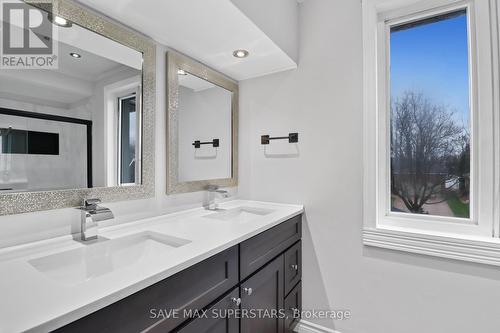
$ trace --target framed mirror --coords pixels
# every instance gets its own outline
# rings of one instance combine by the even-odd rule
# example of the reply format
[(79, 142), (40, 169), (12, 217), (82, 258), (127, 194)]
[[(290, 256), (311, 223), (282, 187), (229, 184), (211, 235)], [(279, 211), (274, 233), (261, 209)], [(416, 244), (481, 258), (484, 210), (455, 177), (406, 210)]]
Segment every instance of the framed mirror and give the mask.
[[(154, 119), (155, 97), (155, 46), (151, 40), (117, 24), (72, 1), (66, 0), (38, 1), (14, 1), (11, 8), (3, 7), (2, 25), (8, 30), (9, 41), (4, 41), (0, 74), (0, 215), (80, 206), (84, 198), (95, 197), (105, 201), (113, 201), (146, 198), (154, 196)], [(30, 22), (27, 27), (25, 20), (27, 16)], [(39, 26), (33, 27), (33, 22), (39, 22)]]
[(176, 193), (200, 191), (205, 189), (209, 185), (217, 185), (226, 187), (237, 186), (238, 179), (238, 83), (194, 60), (174, 52), (168, 52), (167, 57), (168, 96), (167, 139), (167, 193)]

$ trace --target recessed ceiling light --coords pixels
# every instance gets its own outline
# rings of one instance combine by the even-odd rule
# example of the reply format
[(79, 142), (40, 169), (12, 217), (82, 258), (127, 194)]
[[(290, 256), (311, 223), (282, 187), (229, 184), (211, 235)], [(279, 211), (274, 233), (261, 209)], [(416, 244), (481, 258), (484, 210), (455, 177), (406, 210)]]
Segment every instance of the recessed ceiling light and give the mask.
[(233, 52), (233, 56), (237, 58), (244, 58), (248, 57), (249, 53), (247, 50), (242, 49), (238, 49)]
[(177, 71), (178, 75), (187, 75), (187, 72), (185, 70), (181, 69), (180, 69)]
[(72, 22), (66, 19), (59, 16), (52, 16), (52, 14), (48, 14), (48, 19), (54, 24), (61, 27), (70, 27), (72, 26)]
[(69, 56), (76, 58), (81, 58), (81, 55), (77, 53), (72, 52), (68, 54), (71, 55)]

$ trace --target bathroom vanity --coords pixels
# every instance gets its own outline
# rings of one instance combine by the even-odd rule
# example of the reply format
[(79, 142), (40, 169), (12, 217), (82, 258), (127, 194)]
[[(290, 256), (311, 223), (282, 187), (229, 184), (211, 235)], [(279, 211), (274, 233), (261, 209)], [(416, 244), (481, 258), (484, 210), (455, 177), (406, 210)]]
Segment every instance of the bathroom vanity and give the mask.
[[(302, 206), (235, 200), (220, 204), (220, 210), (214, 212), (200, 208), (101, 229), (99, 242), (77, 242), (64, 237), (1, 250), (0, 255), (0, 293), (5, 296), (0, 301), (1, 332), (37, 331), (78, 332), (228, 332), (291, 332), (296, 321), (295, 314), (301, 309), (301, 230)], [(20, 292), (26, 292), (26, 287), (32, 291), (29, 304), (15, 298)], [(32, 316), (27, 317), (15, 310), (24, 307)]]
[[(185, 333), (213, 332), (215, 327), (221, 328), (214, 331), (232, 333), (239, 332), (240, 323), (235, 313), (223, 311), (232, 309), (276, 311), (276, 315), (270, 313), (271, 316), (279, 317), (278, 311), (283, 308), (288, 316), (292, 317), (291, 311), (300, 307), (300, 260), (301, 214), (268, 230), (261, 233), (147, 288), (58, 330), (56, 332), (85, 332), (102, 330), (117, 332), (170, 332), (186, 321), (186, 325), (174, 331)], [(242, 318), (241, 323), (241, 332), (284, 332), (284, 319), (276, 318), (264, 318), (254, 319)], [(188, 313), (199, 314), (200, 318), (189, 321)], [(209, 308), (206, 319), (199, 310)], [(174, 318), (165, 318), (170, 314)]]

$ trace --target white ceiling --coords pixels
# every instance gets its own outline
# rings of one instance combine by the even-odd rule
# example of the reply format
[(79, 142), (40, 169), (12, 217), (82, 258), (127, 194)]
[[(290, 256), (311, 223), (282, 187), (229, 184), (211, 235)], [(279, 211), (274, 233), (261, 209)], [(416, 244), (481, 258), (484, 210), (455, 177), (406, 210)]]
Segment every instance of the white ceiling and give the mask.
[(190, 89), (196, 92), (208, 89), (209, 89), (216, 86), (210, 82), (188, 73), (185, 74), (187, 75), (178, 75), (179, 85)]
[[(242, 80), (297, 67), (295, 62), (229, 0), (83, 0), (78, 1), (149, 36), (162, 44), (166, 45), (200, 61), (236, 80)], [(232, 52), (239, 48), (247, 49), (250, 53), (249, 58), (239, 59), (233, 57)]]
[[(68, 109), (71, 105), (94, 95), (94, 86), (100, 80), (128, 70), (132, 76), (136, 71), (138, 76), (140, 71), (82, 49), (59, 42), (58, 47), (58, 69), (33, 69), (27, 70), (5, 69), (0, 71), (0, 98), (4, 98), (22, 101), (37, 100), (39, 104), (51, 105)], [(82, 58), (74, 58), (68, 54), (72, 52), (80, 54)]]
[(82, 50), (99, 58), (121, 64), (138, 70), (142, 70), (142, 53), (89, 30), (74, 24), (70, 27), (62, 28), (58, 28), (54, 37), (58, 42), (59, 45), (64, 44), (70, 46), (75, 46)]
[[(58, 43), (58, 55), (59, 53), (58, 63), (59, 67), (57, 71), (63, 74), (84, 80), (93, 82), (97, 81), (108, 73), (115, 72), (122, 68), (128, 68), (126, 66), (106, 58), (94, 54), (79, 48), (62, 43)], [(70, 56), (71, 52), (80, 54), (82, 58), (75, 58)]]

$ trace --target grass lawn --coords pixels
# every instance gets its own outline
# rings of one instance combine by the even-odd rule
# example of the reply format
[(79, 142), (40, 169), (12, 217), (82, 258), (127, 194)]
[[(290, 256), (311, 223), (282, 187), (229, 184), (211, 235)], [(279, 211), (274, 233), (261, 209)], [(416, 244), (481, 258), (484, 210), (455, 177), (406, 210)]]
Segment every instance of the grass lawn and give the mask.
[(464, 203), (459, 200), (457, 196), (453, 195), (449, 197), (447, 201), (448, 205), (456, 217), (467, 218), (469, 218), (470, 215), (469, 210), (469, 205)]

